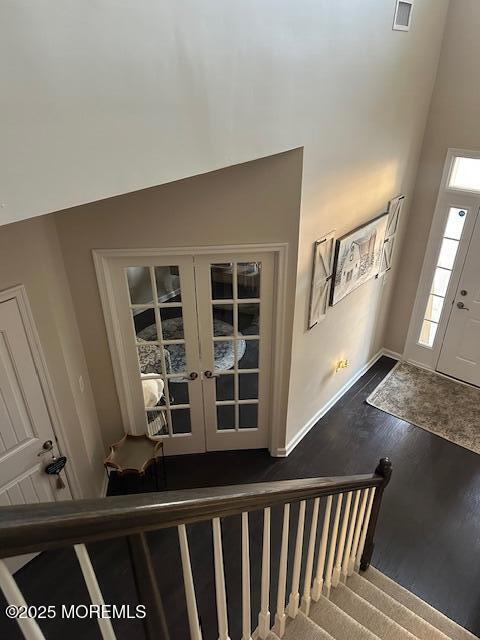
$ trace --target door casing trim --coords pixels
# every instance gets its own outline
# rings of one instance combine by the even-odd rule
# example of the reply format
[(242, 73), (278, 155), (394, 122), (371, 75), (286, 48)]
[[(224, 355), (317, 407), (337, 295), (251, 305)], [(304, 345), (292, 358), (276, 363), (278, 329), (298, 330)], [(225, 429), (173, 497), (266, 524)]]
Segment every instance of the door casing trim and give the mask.
[[(288, 243), (267, 243), (260, 244), (223, 245), (157, 248), (101, 249), (93, 249), (92, 252), (107, 333), (115, 380), (124, 429), (130, 422), (130, 404), (128, 391), (128, 378), (121, 347), (121, 333), (119, 321), (113, 312), (115, 295), (110, 272), (110, 261), (116, 258), (189, 255), (267, 252), (274, 254), (275, 281), (273, 307), (274, 311), (273, 319), (272, 359), (271, 366), (272, 374), (270, 385), (270, 417), (269, 450), (275, 456), (278, 449), (285, 445), (286, 434), (279, 432), (282, 422), (281, 410), (282, 404), (282, 387), (285, 375), (283, 364), (285, 351), (283, 337), (285, 329), (286, 294), (288, 258)], [(286, 419), (283, 423), (286, 429)]]
[(419, 329), (422, 321), (431, 281), (439, 251), (443, 229), (444, 220), (442, 216), (447, 205), (455, 206), (460, 200), (473, 211), (472, 221), (468, 223), (470, 231), (468, 236), (463, 239), (454, 267), (446, 298), (446, 305), (454, 300), (471, 236), (479, 213), (480, 195), (474, 192), (448, 188), (454, 158), (458, 156), (480, 158), (480, 152), (462, 149), (450, 148), (447, 152), (437, 199), (425, 251), (425, 255), (417, 288), (415, 300), (410, 319), (403, 357), (407, 361), (430, 370), (436, 371), (448, 324), (450, 310), (445, 305), (445, 311), (442, 316), (433, 348), (426, 347), (418, 343)]
[(0, 291), (0, 304), (9, 300), (15, 299), (21, 316), (27, 339), (37, 373), (54, 434), (57, 440), (61, 452), (68, 457), (70, 464), (65, 467), (65, 471), (72, 498), (79, 499), (83, 496), (73, 462), (68, 437), (62, 425), (60, 409), (54, 391), (54, 386), (48, 370), (46, 361), (25, 286), (21, 284)]

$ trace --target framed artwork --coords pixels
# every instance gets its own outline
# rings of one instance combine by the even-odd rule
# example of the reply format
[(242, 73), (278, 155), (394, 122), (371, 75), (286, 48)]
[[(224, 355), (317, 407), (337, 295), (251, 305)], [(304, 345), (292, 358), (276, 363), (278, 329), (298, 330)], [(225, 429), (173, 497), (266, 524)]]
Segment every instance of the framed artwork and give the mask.
[(383, 275), (391, 269), (395, 245), (397, 231), (399, 226), (400, 217), (405, 200), (405, 196), (401, 195), (394, 198), (390, 201), (387, 214), (388, 218), (382, 256), (381, 267), (379, 272), (379, 276)]
[(330, 297), (330, 304), (333, 306), (357, 288), (376, 276), (380, 271), (388, 219), (387, 212), (342, 237), (336, 241), (333, 275), (333, 284)]
[(331, 282), (332, 278), (335, 241), (334, 233), (332, 232), (314, 243), (314, 255), (312, 275), (308, 321), (308, 329), (312, 328), (325, 317), (328, 307)]

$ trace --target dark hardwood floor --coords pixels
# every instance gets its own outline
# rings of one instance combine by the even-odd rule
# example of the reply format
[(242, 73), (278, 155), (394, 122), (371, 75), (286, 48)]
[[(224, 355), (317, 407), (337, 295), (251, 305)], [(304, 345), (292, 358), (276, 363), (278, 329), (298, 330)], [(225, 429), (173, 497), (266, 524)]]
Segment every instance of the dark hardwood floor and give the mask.
[[(393, 476), (385, 494), (377, 532), (373, 565), (474, 633), (480, 636), (480, 456), (367, 405), (365, 399), (395, 363), (383, 357), (350, 390), (301, 442), (287, 459), (272, 459), (266, 451), (223, 452), (167, 458), (168, 489), (332, 475), (343, 475), (372, 472), (380, 457), (388, 455), (393, 460)], [(72, 550), (43, 553), (16, 574), (28, 603), (38, 604), (89, 603), (88, 595)], [(174, 640), (187, 638), (184, 595), (180, 572), (180, 562), (176, 530), (169, 530), (148, 535)], [(88, 545), (107, 603), (136, 603), (125, 541)], [(214, 604), (212, 542), (210, 526), (206, 523), (189, 527), (192, 563), (205, 640), (216, 639)], [(240, 637), (241, 558), (240, 517), (224, 519), (222, 525), (232, 639)], [(89, 640), (100, 638), (96, 621), (77, 622), (55, 619), (40, 624), (49, 640), (64, 638)], [(252, 609), (258, 611), (259, 601), (261, 533), (261, 513), (250, 515), (252, 570)], [(113, 622), (118, 638), (132, 640), (144, 638), (140, 621), (127, 620)], [(272, 511), (272, 558), (278, 557), (281, 531), (281, 509)], [(0, 617), (0, 637), (14, 640), (22, 638), (16, 624)], [(109, 492), (135, 491), (138, 487), (121, 485), (112, 478)], [(277, 572), (273, 568), (271, 608), (274, 612)], [(296, 505), (291, 516), (291, 541), (296, 523)]]

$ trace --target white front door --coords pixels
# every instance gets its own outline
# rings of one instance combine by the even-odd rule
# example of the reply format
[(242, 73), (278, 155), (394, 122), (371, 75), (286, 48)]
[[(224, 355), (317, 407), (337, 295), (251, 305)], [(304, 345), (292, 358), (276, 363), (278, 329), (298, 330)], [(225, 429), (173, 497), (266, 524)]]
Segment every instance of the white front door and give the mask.
[(251, 251), (239, 254), (118, 256), (108, 260), (108, 277), (111, 285), (106, 306), (107, 320), (112, 326), (111, 348), (126, 430), (138, 434), (146, 432), (162, 440), (167, 455), (201, 452), (218, 449), (259, 448), (268, 447), (271, 347), (273, 329), (274, 259), (272, 253)]
[[(67, 486), (62, 489), (58, 488), (55, 478), (46, 474), (44, 468), (52, 458), (52, 454), (57, 452), (56, 442), (48, 410), (16, 297), (0, 302), (0, 506), (16, 505), (51, 501), (70, 498), (71, 494)], [(43, 445), (52, 442), (52, 452), (45, 452)], [(22, 563), (20, 559), (10, 568), (17, 569)], [(62, 479), (67, 483), (66, 475), (62, 472)]]
[(437, 367), (438, 371), (466, 382), (480, 386), (480, 217), (479, 215), (473, 232), (449, 319)]

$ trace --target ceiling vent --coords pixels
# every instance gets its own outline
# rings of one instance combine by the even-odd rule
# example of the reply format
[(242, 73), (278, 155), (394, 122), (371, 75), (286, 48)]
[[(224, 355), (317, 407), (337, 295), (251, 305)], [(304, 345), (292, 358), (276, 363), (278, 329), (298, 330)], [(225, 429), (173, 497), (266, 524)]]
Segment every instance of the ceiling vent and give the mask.
[(413, 4), (414, 0), (397, 0), (393, 28), (395, 30), (408, 31), (410, 28), (412, 16), (413, 8)]

